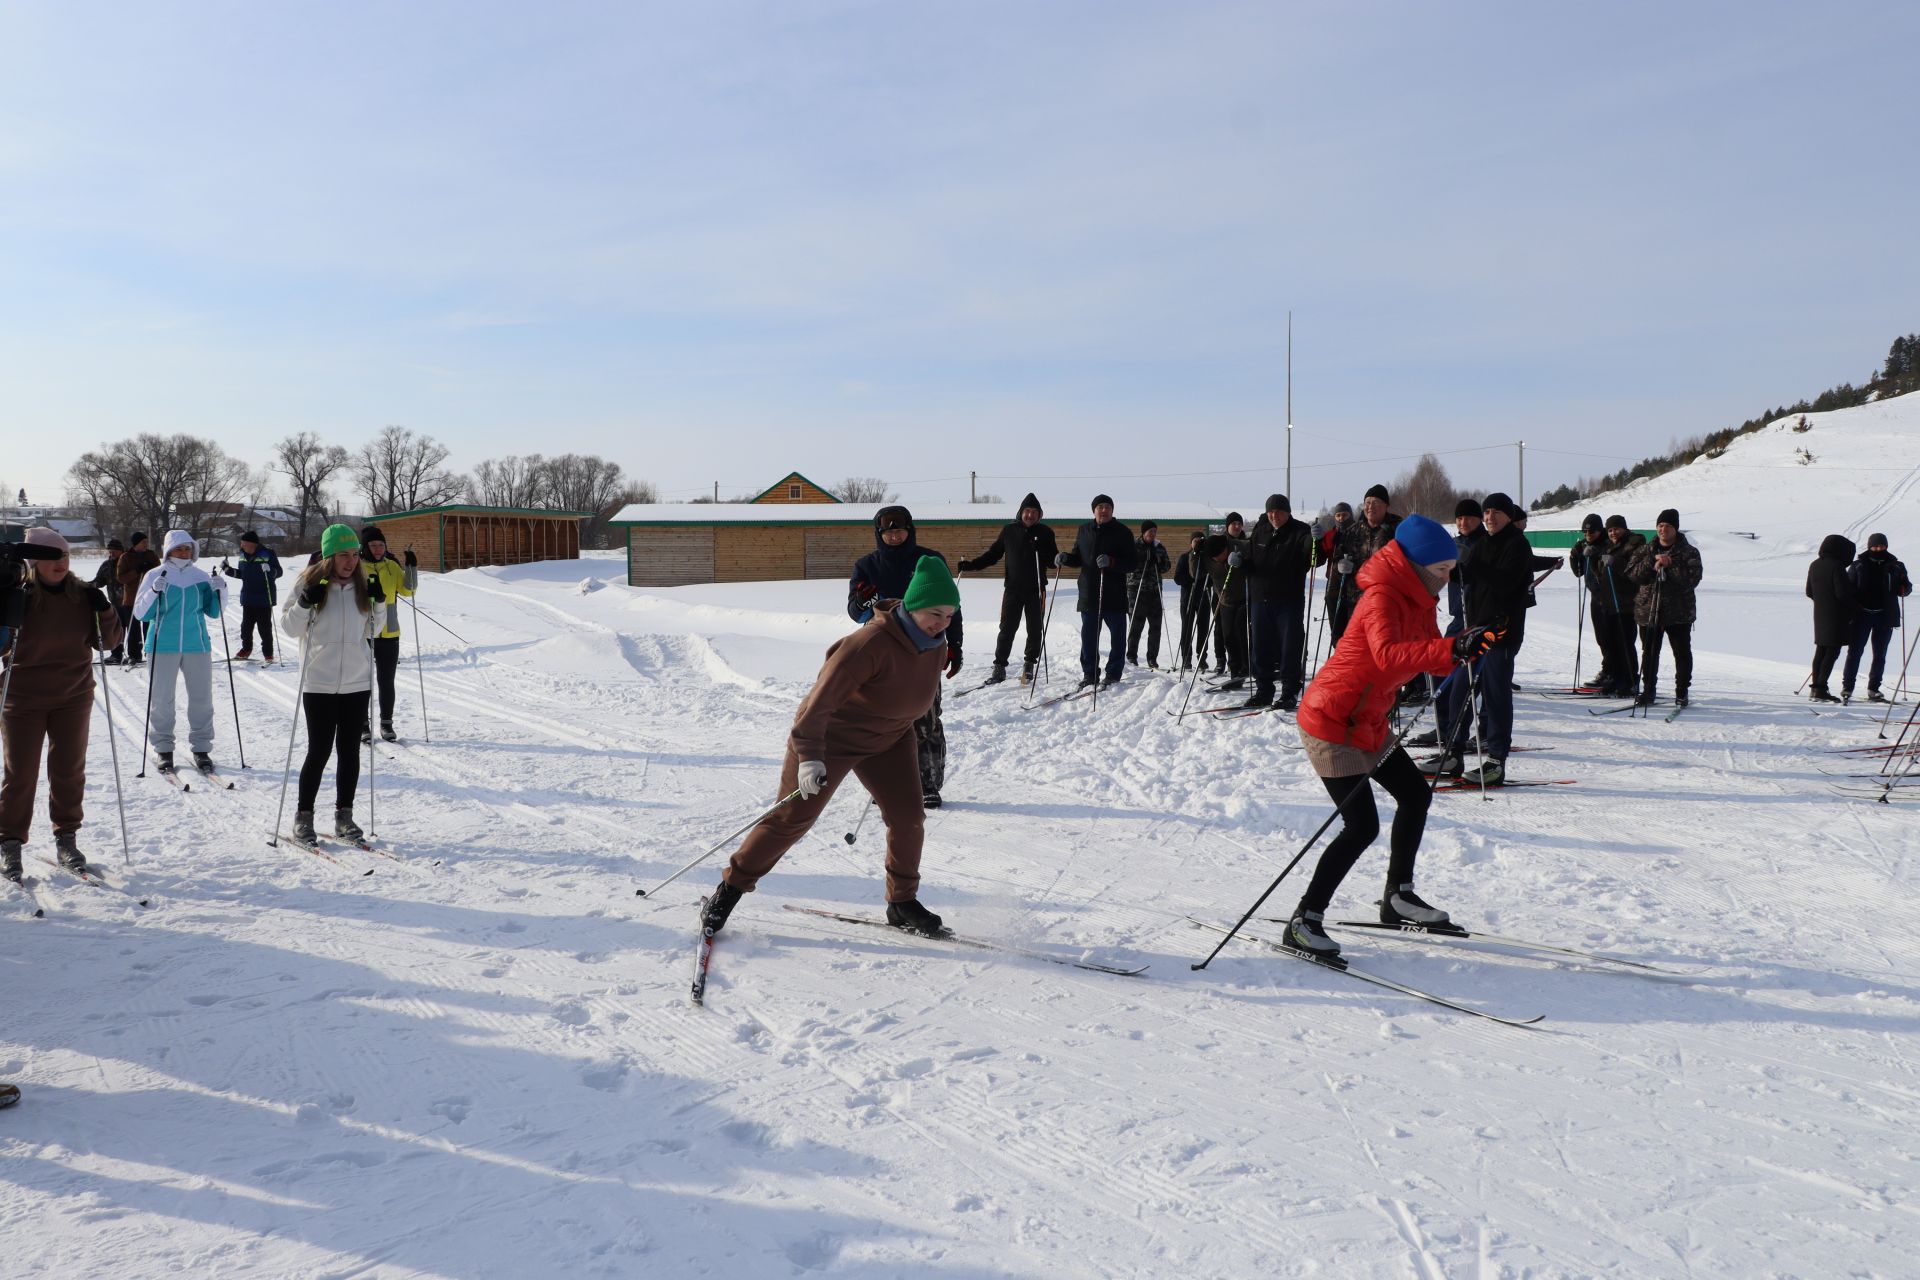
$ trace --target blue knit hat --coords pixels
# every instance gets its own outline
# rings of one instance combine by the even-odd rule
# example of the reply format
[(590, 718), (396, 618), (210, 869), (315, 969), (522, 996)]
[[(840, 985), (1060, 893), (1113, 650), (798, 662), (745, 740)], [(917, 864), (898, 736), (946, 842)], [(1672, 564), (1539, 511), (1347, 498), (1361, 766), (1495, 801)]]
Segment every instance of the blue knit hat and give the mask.
[(1426, 566), (1445, 560), (1458, 559), (1459, 552), (1452, 536), (1440, 525), (1429, 518), (1416, 514), (1403, 517), (1393, 536), (1410, 561), (1417, 565)]

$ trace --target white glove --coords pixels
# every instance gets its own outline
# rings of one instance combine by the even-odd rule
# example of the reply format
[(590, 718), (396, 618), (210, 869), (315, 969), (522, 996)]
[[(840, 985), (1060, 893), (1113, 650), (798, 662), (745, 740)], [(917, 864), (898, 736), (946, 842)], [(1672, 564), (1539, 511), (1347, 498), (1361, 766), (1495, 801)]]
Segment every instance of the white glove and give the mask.
[(1106, 554), (1102, 554), (1096, 557), (1096, 563), (1097, 567), (1103, 570), (1110, 568), (1112, 563), (1111, 557)]
[(1236, 551), (1230, 553), (1228, 557), (1228, 564), (1230, 568), (1239, 568), (1242, 563), (1242, 557), (1240, 552)]
[(821, 791), (826, 780), (827, 768), (823, 761), (804, 761), (799, 764), (797, 774), (797, 789), (802, 799), (810, 799)]
[(1351, 575), (1354, 571), (1354, 564), (1352, 558), (1343, 556), (1336, 564), (1336, 568), (1342, 575)]

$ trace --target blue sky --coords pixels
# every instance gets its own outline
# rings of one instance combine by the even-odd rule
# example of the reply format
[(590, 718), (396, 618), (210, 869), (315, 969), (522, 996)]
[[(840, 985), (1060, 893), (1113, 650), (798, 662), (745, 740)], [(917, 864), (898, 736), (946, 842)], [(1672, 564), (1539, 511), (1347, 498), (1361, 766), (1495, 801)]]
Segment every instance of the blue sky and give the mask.
[[(889, 476), (909, 502), (963, 498), (968, 470), (1009, 499), (1036, 485), (1057, 511), (1077, 510), (1095, 487), (1126, 497), (1251, 502), (1282, 485), (1285, 314), (1295, 312), (1295, 504), (1346, 499), (1409, 465), (1397, 456), (1527, 439), (1530, 492), (1870, 372), (1896, 334), (1920, 330), (1919, 181), (1906, 153), (1920, 8), (1909, 5), (1526, 5), (994, 3), (0, 5), (0, 480), (51, 497), (78, 451), (141, 430), (200, 432), (257, 466), (281, 435), (310, 429), (351, 448), (392, 422), (440, 437), (461, 467), (501, 453), (597, 451), (676, 497), (757, 490), (794, 467), (828, 484), (848, 474)], [(1511, 489), (1512, 449), (1447, 455), (1457, 479)]]

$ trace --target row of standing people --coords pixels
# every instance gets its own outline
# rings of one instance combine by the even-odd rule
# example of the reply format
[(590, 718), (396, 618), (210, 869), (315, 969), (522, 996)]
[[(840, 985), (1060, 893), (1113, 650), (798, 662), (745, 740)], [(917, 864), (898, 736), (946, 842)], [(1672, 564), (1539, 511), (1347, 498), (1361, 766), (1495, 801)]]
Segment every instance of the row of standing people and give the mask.
[[(1882, 686), (1891, 636), (1904, 625), (1902, 601), (1913, 593), (1913, 584), (1906, 566), (1891, 554), (1887, 535), (1876, 532), (1868, 536), (1866, 549), (1855, 558), (1855, 543), (1841, 534), (1827, 535), (1807, 574), (1806, 595), (1813, 603), (1814, 649), (1810, 697), (1817, 702), (1846, 702), (1852, 700), (1863, 659), (1869, 652), (1867, 701), (1887, 702)], [(1830, 688), (1831, 675), (1843, 647), (1846, 654), (1839, 697)]]

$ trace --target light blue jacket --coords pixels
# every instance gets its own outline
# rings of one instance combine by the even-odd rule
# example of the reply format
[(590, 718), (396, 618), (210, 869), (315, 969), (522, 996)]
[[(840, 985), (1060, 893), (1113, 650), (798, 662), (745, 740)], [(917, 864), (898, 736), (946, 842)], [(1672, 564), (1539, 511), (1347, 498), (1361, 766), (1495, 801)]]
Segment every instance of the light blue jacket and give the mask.
[[(210, 629), (207, 620), (220, 618), (224, 604), (224, 582), (211, 577), (190, 560), (167, 558), (144, 576), (134, 602), (132, 613), (146, 625), (146, 651), (153, 653), (199, 654), (212, 652)], [(192, 538), (183, 531), (177, 530), (168, 533), (165, 546), (169, 552), (178, 546), (194, 546)]]

